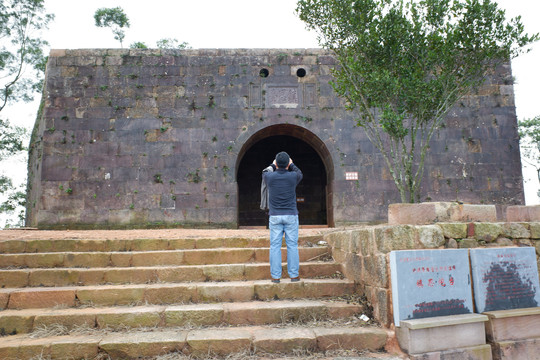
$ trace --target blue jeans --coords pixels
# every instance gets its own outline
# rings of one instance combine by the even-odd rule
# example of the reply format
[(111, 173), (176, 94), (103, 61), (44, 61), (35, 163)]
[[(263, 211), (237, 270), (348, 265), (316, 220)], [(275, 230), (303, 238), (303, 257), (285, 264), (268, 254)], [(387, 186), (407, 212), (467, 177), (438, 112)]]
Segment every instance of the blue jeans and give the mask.
[(269, 217), (270, 241), (270, 271), (273, 279), (280, 279), (282, 274), (282, 260), (281, 249), (283, 234), (285, 234), (285, 238), (287, 249), (287, 269), (290, 278), (295, 278), (299, 276), (299, 263), (298, 242), (299, 226), (298, 215), (278, 215)]

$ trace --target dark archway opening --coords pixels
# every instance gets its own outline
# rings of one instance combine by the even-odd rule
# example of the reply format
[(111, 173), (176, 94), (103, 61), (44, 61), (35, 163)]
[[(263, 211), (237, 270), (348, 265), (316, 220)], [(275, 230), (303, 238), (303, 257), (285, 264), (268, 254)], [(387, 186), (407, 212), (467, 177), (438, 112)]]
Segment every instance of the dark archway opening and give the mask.
[(266, 226), (268, 222), (268, 217), (265, 211), (260, 209), (261, 174), (263, 169), (271, 163), (279, 151), (286, 151), (304, 174), (304, 178), (297, 188), (297, 202), (299, 213), (299, 220), (301, 225), (327, 225), (327, 175), (324, 163), (314, 148), (301, 139), (286, 135), (274, 135), (262, 139), (255, 143), (246, 151), (239, 164), (237, 174), (239, 206), (238, 226)]

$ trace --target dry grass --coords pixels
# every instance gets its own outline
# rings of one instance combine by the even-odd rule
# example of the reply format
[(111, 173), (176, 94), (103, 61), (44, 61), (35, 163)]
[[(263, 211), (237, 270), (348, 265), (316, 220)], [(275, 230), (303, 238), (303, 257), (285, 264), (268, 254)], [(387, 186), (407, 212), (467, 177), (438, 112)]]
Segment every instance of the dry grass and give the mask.
[[(91, 359), (84, 359), (87, 360), (112, 360), (112, 359), (108, 354), (100, 353), (95, 357)], [(40, 356), (35, 356), (29, 359), (30, 360), (56, 360), (49, 356), (39, 355)], [(75, 357), (74, 357), (73, 359), (79, 359)]]
[[(323, 352), (316, 352), (304, 349), (296, 349), (292, 354), (274, 353), (247, 351), (221, 356), (211, 353), (200, 356), (189, 355), (181, 353), (172, 353), (151, 358), (146, 360), (234, 360), (307, 360), (329, 359), (340, 360), (353, 360), (357, 359), (361, 356), (375, 356), (382, 359), (385, 358), (389, 359), (386, 353), (368, 353), (364, 351), (352, 350), (347, 350), (341, 349)], [(394, 360), (398, 360), (398, 358), (391, 358)]]

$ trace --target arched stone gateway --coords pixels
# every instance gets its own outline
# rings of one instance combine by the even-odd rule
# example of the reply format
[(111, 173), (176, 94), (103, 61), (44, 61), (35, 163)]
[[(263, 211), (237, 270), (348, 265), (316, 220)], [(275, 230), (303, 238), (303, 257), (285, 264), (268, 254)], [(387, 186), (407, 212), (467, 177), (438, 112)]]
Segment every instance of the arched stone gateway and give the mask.
[[(348, 111), (331, 87), (331, 70), (337, 63), (332, 53), (322, 49), (204, 49), (182, 50), (138, 49), (83, 49), (77, 50), (52, 50), (48, 59), (42, 102), (31, 139), (28, 172), (27, 226), (44, 228), (220, 227), (234, 228), (243, 225), (266, 225), (266, 215), (259, 209), (261, 172), (279, 150), (289, 151), (306, 176), (297, 191), (301, 223), (336, 226), (387, 221), (388, 204), (399, 202), (399, 194), (380, 153), (369, 141), (362, 129), (355, 126), (354, 114)], [(463, 99), (448, 115), (430, 143), (419, 200), (501, 204), (524, 204), (524, 199), (511, 70), (507, 65), (498, 67), (478, 92)]]
[(238, 187), (238, 222), (240, 226), (259, 226), (267, 224), (267, 214), (259, 208), (260, 200), (261, 170), (273, 161), (276, 153), (280, 151), (287, 151), (303, 172), (304, 178), (297, 188), (297, 203), (299, 211), (300, 225), (328, 225), (333, 226), (332, 205), (332, 188), (334, 168), (331, 156), (326, 146), (315, 134), (299, 126), (287, 124), (279, 124), (262, 129), (252, 136), (243, 146), (238, 157), (236, 176)]

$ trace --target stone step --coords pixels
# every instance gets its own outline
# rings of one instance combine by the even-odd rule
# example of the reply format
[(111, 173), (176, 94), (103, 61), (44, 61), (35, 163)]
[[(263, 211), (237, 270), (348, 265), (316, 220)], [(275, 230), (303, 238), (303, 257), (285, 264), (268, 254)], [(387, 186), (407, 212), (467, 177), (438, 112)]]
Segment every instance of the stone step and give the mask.
[[(79, 267), (116, 267), (166, 265), (193, 265), (228, 264), (258, 262), (268, 262), (269, 256), (269, 248), (218, 248), (214, 249), (202, 249), (180, 250), (125, 252), (63, 252), (0, 254), (0, 268), (57, 268), (64, 267), (68, 268)], [(306, 261), (323, 257), (331, 252), (328, 247), (299, 247), (300, 261)], [(282, 248), (282, 259), (286, 262), (286, 249)]]
[[(49, 287), (118, 284), (143, 284), (168, 282), (172, 283), (187, 282), (261, 280), (270, 278), (270, 267), (268, 263), (249, 263), (245, 264), (194, 265), (176, 266), (141, 266), (133, 267), (73, 268), (26, 269), (6, 270), (0, 270), (0, 288)], [(328, 277), (339, 277), (342, 271), (342, 265), (335, 262), (301, 262), (300, 267), (300, 274), (301, 278)], [(286, 274), (286, 264), (283, 264), (283, 273)]]
[[(256, 237), (252, 238), (246, 237), (202, 238), (194, 238), (164, 239), (38, 239), (0, 240), (0, 254), (17, 253), (71, 252), (108, 252), (115, 251), (119, 252), (132, 251), (177, 250), (224, 248), (246, 248), (269, 247), (269, 237)], [(310, 236), (300, 236), (298, 242), (300, 246), (315, 244), (322, 240), (322, 235), (312, 235)]]
[(236, 353), (257, 354), (293, 354), (301, 351), (324, 352), (336, 349), (353, 349), (373, 351), (384, 348), (391, 333), (376, 327), (314, 327), (310, 328), (294, 327), (250, 326), (250, 327), (216, 328), (185, 330), (172, 330), (113, 332), (79, 335), (54, 336), (41, 338), (32, 338), (27, 335), (17, 335), (3, 338), (0, 344), (0, 358), (4, 360), (12, 360), (29, 359), (33, 357), (56, 359), (71, 359), (75, 353), (78, 358), (92, 359), (97, 357), (114, 359), (135, 359), (143, 357), (152, 357), (176, 352), (192, 356), (225, 356)]
[(357, 291), (354, 281), (334, 279), (303, 279), (299, 282), (294, 283), (285, 278), (281, 283), (277, 284), (272, 283), (268, 280), (241, 281), (144, 284), (65, 287), (47, 287), (16, 289), (0, 289), (0, 309), (18, 309), (93, 306), (108, 306), (142, 304), (183, 304), (188, 303), (243, 302), (255, 300), (318, 298), (332, 297), (353, 294)]
[(72, 309), (44, 309), (6, 310), (0, 312), (0, 330), (5, 334), (16, 334), (29, 333), (35, 330), (42, 331), (51, 327), (61, 327), (68, 331), (81, 328), (94, 329), (105, 329), (124, 330), (128, 328), (199, 327), (203, 326), (284, 324), (292, 322), (299, 323), (340, 319), (346, 318), (356, 315), (360, 315), (363, 309), (362, 305), (348, 304), (342, 301), (288, 300), (279, 301), (257, 301), (237, 303), (196, 304), (168, 306), (164, 305), (152, 305), (129, 307), (84, 308)]

